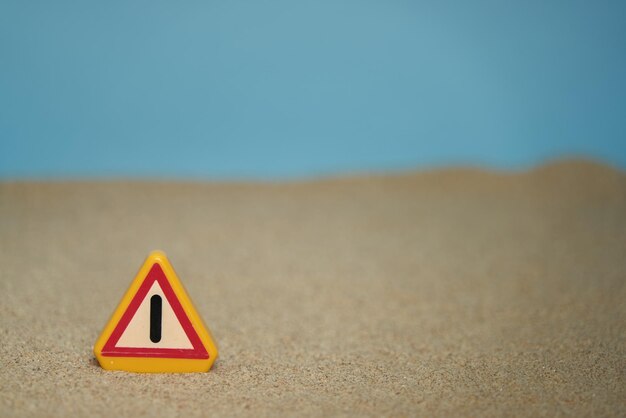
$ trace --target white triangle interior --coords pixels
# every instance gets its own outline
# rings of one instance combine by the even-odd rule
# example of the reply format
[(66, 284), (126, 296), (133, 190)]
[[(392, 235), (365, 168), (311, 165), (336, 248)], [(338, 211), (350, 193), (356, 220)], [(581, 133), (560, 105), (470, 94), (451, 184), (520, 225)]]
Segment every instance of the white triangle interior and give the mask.
[[(194, 348), (177, 318), (171, 306), (163, 292), (159, 284), (155, 281), (146, 295), (133, 317), (117, 342), (116, 347), (141, 348), (164, 348), (187, 349), (192, 349)], [(150, 298), (154, 295), (159, 295), (162, 299), (162, 323), (161, 340), (156, 343), (152, 342), (150, 338)]]

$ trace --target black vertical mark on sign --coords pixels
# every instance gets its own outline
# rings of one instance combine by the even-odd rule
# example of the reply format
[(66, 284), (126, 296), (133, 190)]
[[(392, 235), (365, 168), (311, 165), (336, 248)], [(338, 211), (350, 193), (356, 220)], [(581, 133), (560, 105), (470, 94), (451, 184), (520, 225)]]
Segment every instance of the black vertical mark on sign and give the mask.
[(157, 295), (153, 295), (150, 300), (150, 339), (153, 343), (157, 343), (161, 340), (162, 322), (162, 300), (161, 296)]

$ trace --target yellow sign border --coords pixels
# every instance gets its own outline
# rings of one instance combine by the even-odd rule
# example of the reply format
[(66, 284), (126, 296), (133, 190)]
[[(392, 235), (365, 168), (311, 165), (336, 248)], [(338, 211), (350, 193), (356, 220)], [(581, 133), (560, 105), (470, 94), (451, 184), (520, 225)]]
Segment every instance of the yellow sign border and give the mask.
[[(102, 368), (108, 370), (120, 370), (147, 373), (171, 373), (204, 372), (208, 371), (218, 356), (218, 349), (208, 329), (197, 312), (183, 286), (166, 256), (162, 251), (153, 251), (148, 256), (106, 325), (95, 344), (93, 352)], [(125, 312), (152, 267), (155, 263), (159, 264), (179, 301), (184, 311), (188, 316), (209, 355), (209, 359), (152, 358), (148, 357), (108, 357), (102, 355), (102, 349)]]

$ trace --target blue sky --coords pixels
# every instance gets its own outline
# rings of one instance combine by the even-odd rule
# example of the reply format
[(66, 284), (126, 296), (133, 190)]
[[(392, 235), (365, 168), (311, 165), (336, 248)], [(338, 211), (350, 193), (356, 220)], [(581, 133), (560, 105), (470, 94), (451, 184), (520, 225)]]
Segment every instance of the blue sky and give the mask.
[(584, 156), (626, 169), (626, 2), (532, 1), (507, 2), (489, 1), (232, 1), (226, 2), (116, 1), (106, 2), (61, 0), (52, 2), (3, 1), (0, 5), (0, 178), (164, 177), (221, 179), (236, 178), (268, 179), (462, 165), (477, 165), (500, 169), (523, 169), (557, 157)]

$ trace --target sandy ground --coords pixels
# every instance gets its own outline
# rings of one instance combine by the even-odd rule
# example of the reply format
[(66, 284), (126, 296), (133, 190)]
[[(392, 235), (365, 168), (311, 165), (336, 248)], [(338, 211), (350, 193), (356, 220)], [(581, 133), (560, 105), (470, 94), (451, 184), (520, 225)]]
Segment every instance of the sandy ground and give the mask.
[[(214, 415), (265, 416), (293, 415), (424, 416), (626, 416), (626, 174), (598, 165), (576, 162), (555, 164), (522, 174), (495, 174), (474, 170), (449, 170), (392, 176), (364, 177), (279, 184), (127, 183), (0, 183), (0, 416), (201, 416)], [(209, 374), (148, 375), (103, 371), (92, 356), (92, 345), (149, 251), (158, 248), (165, 250), (220, 347), (220, 357)]]

